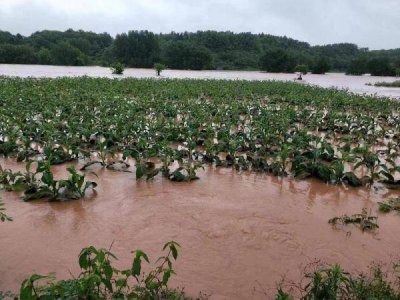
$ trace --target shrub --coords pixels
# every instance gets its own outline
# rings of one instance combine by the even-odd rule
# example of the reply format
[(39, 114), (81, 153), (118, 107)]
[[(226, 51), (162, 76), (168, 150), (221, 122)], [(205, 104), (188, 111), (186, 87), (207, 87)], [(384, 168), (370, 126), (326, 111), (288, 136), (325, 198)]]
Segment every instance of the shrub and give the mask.
[[(345, 271), (338, 265), (316, 269), (315, 271), (304, 274), (305, 282), (300, 285), (300, 292), (302, 295), (301, 299), (307, 300), (318, 299), (371, 299), (381, 299), (396, 300), (400, 299), (400, 292), (396, 283), (391, 282), (387, 279), (388, 275), (383, 272), (381, 267), (376, 265), (371, 267), (369, 274), (361, 274), (354, 276)], [(276, 299), (294, 299), (280, 287), (277, 293)], [(398, 265), (394, 265), (394, 272), (398, 267)]]
[(165, 69), (166, 69), (166, 66), (163, 64), (159, 63), (155, 63), (154, 66), (154, 68), (156, 71), (157, 76), (160, 76), (161, 72)]
[(308, 73), (308, 69), (307, 65), (301, 64), (302, 65), (298, 65), (295, 67), (295, 71), (298, 72), (302, 73), (300, 74), (306, 75)]
[(112, 74), (122, 75), (125, 69), (125, 66), (121, 63), (118, 62), (116, 63), (111, 66)]

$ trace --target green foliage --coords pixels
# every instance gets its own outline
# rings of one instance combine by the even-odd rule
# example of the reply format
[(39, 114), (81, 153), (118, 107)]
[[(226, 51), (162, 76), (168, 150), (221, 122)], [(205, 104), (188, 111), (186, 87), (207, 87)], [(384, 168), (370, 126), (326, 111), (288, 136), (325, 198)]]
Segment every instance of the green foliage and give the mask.
[[(360, 273), (356, 277), (343, 270), (338, 264), (333, 266), (319, 268), (311, 272), (305, 274), (305, 284), (301, 283), (300, 290), (302, 296), (300, 299), (306, 300), (327, 299), (333, 300), (346, 299), (354, 299), (373, 300), (377, 299), (400, 300), (400, 292), (397, 283), (389, 281), (387, 276), (379, 265), (371, 266), (368, 274)], [(285, 292), (280, 288), (275, 299), (293, 299), (289, 294)], [(400, 276), (396, 272), (399, 266), (393, 265), (395, 276)]]
[(154, 63), (159, 59), (160, 52), (159, 47), (159, 41), (157, 37), (154, 33), (147, 31), (129, 31), (127, 34), (123, 33), (117, 35), (114, 41), (113, 48), (114, 53), (116, 60), (130, 67), (144, 67), (149, 68), (153, 67)]
[(166, 69), (167, 67), (166, 65), (159, 63), (155, 63), (154, 66), (154, 68), (156, 72), (157, 76), (160, 76), (162, 71)]
[(390, 64), (390, 60), (386, 57), (378, 57), (372, 59), (368, 61), (367, 67), (370, 74), (374, 76), (395, 76), (395, 68)]
[(295, 60), (288, 51), (281, 49), (275, 49), (266, 51), (260, 59), (260, 69), (269, 72), (293, 72), (296, 66), (296, 62)]
[(295, 72), (298, 72), (304, 75), (306, 75), (308, 73), (308, 69), (307, 65), (301, 64), (302, 65), (297, 65), (295, 68)]
[(70, 43), (62, 41), (56, 44), (52, 47), (50, 51), (53, 64), (58, 65), (67, 65), (80, 66), (87, 65), (89, 61), (88, 57), (77, 48), (71, 45)]
[(5, 210), (4, 204), (1, 200), (0, 198), (0, 221), (3, 222), (8, 221), (12, 221), (13, 219), (12, 217), (8, 216), (5, 212), (6, 208)]
[(27, 45), (0, 44), (0, 63), (21, 64), (29, 64), (36, 63), (36, 59), (34, 50), (31, 46)]
[[(98, 34), (81, 30), (77, 31), (70, 29), (63, 32), (46, 30), (36, 32), (26, 38), (19, 34), (13, 35), (8, 32), (0, 31), (0, 63), (29, 63), (71, 65), (82, 65), (93, 64), (107, 66), (116, 62), (121, 62), (127, 66), (132, 67), (152, 68), (155, 62), (163, 63), (174, 69), (193, 69), (200, 70), (205, 69), (254, 70), (259, 69), (260, 65), (265, 69), (270, 69), (274, 72), (292, 72), (297, 64), (303, 64), (316, 68), (320, 57), (324, 57), (330, 62), (332, 70), (339, 71), (345, 71), (350, 74), (361, 74), (370, 72), (368, 66), (368, 60), (385, 58), (389, 63), (391, 72), (400, 67), (398, 60), (400, 53), (400, 49), (371, 51), (365, 48), (358, 48), (355, 44), (344, 43), (320, 46), (311, 46), (307, 43), (298, 41), (285, 37), (281, 37), (264, 34), (260, 34), (206, 31), (158, 34), (146, 31), (131, 31), (119, 34), (114, 39), (107, 33)], [(287, 60), (286, 64), (279, 61), (283, 58)], [(270, 59), (266, 59), (265, 53), (269, 53)], [(272, 53), (278, 50), (283, 53)]]
[(169, 43), (165, 50), (165, 61), (168, 66), (173, 69), (190, 69), (197, 70), (210, 69), (212, 65), (212, 56), (211, 51), (204, 47), (205, 46), (194, 45), (188, 42), (178, 41), (177, 42)]
[(313, 74), (324, 74), (330, 70), (331, 68), (331, 66), (328, 59), (325, 57), (321, 57), (317, 59), (312, 66), (311, 70)]
[(117, 259), (114, 254), (105, 249), (98, 249), (92, 246), (82, 249), (79, 255), (79, 265), (81, 269), (81, 273), (75, 278), (67, 280), (55, 281), (53, 276), (44, 276), (35, 274), (29, 277), (22, 282), (20, 290), (20, 300), (47, 299), (183, 299), (187, 299), (182, 292), (168, 288), (168, 284), (171, 276), (175, 274), (173, 267), (173, 261), (177, 261), (179, 244), (172, 240), (164, 245), (162, 250), (166, 252), (166, 254), (158, 258), (156, 267), (150, 271), (145, 273), (141, 270), (144, 262), (151, 263), (146, 253), (141, 250), (135, 250), (132, 265), (126, 269), (120, 270), (113, 266), (113, 260)]
[(77, 173), (74, 167), (68, 167), (67, 170), (70, 175), (68, 179), (62, 180), (55, 180), (52, 172), (50, 169), (51, 161), (38, 161), (36, 169), (33, 173), (31, 170), (32, 161), (28, 161), (26, 164), (26, 173), (16, 172), (12, 172), (12, 170), (3, 170), (0, 166), (0, 185), (8, 191), (24, 192), (23, 200), (28, 201), (46, 198), (50, 200), (61, 200), (78, 199), (83, 197), (87, 189), (94, 189), (97, 185), (95, 182), (85, 181), (85, 175), (81, 175)]
[(357, 58), (351, 61), (350, 65), (346, 72), (346, 74), (353, 75), (362, 75), (368, 73), (368, 68), (367, 64), (368, 62), (366, 57), (359, 57), (361, 58)]
[[(160, 175), (172, 181), (190, 181), (198, 178), (197, 170), (205, 164), (245, 171), (267, 173), (277, 176), (292, 175), (299, 179), (313, 177), (328, 183), (371, 187), (378, 181), (393, 188), (400, 188), (400, 182), (394, 179), (399, 170), (398, 159), (400, 151), (398, 135), (400, 103), (395, 101), (351, 94), (344, 91), (284, 82), (269, 82), (151, 79), (120, 78), (116, 79), (95, 78), (25, 79), (3, 77), (0, 81), (0, 155), (15, 157), (19, 161), (41, 160), (53, 165), (76, 160), (80, 165), (80, 170), (86, 170), (95, 165), (108, 169), (136, 173), (136, 178), (150, 180)], [(43, 167), (40, 175), (35, 171), (22, 174), (3, 172), (3, 185), (10, 190), (28, 191), (25, 196), (57, 198), (60, 186), (60, 181), (53, 182), (46, 174), (46, 185), (42, 179), (43, 173), (49, 174)], [(136, 169), (131, 169), (127, 159), (133, 159)], [(71, 193), (80, 196), (78, 191)], [(64, 184), (63, 188), (71, 186)]]
[(125, 67), (122, 63), (116, 62), (118, 63), (114, 63), (111, 67), (111, 70), (113, 74), (120, 75), (122, 75), (125, 69)]

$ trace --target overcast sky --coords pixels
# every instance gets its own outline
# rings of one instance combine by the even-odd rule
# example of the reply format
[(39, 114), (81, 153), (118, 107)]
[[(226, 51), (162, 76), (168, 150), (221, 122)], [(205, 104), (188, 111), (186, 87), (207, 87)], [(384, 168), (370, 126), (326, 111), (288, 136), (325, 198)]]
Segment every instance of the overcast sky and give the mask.
[(96, 32), (108, 32), (113, 35), (130, 30), (146, 29), (155, 32), (211, 30), (258, 33), (262, 32), (280, 36), (285, 35), (315, 45), (342, 42), (351, 42), (363, 47), (374, 49), (400, 48), (400, 0), (66, 0), (65, 0), (0, 0), (0, 30), (28, 35), (35, 31), (46, 29), (56, 30), (77, 29), (90, 30)]

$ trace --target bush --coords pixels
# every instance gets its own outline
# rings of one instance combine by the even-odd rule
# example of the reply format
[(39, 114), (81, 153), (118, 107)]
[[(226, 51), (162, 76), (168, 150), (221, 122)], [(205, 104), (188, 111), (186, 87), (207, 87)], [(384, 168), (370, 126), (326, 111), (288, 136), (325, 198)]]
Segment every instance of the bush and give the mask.
[(125, 66), (121, 63), (118, 62), (116, 63), (111, 66), (112, 74), (122, 75), (125, 69)]
[(154, 68), (156, 71), (157, 76), (161, 76), (160, 75), (163, 70), (167, 68), (164, 64), (159, 63), (155, 63), (154, 66)]
[(296, 73), (297, 72), (300, 72), (301, 74), (306, 75), (308, 72), (308, 67), (306, 65), (302, 64), (301, 65), (297, 65), (295, 68)]

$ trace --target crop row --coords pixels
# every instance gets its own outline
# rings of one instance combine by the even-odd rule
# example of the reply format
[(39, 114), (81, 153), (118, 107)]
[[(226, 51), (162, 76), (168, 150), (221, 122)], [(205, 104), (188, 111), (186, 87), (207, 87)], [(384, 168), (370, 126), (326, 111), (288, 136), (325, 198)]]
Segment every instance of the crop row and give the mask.
[(400, 169), (399, 144), (400, 104), (393, 100), (353, 94), (335, 89), (326, 89), (294, 83), (272, 81), (264, 82), (203, 80), (107, 79), (95, 78), (24, 79), (0, 77), (0, 155), (15, 156), (18, 161), (47, 160), (52, 164), (59, 164), (81, 158), (85, 160), (82, 170), (95, 162), (109, 168), (118, 163), (127, 166), (127, 158), (135, 158), (137, 178), (145, 177), (149, 179), (160, 173), (172, 180), (185, 181), (196, 179), (196, 169), (206, 163), (218, 166), (269, 173), (279, 176), (289, 175), (299, 178), (315, 177), (328, 183), (343, 183), (355, 186), (370, 185), (378, 181), (391, 188), (397, 188), (400, 182), (397, 178)]

